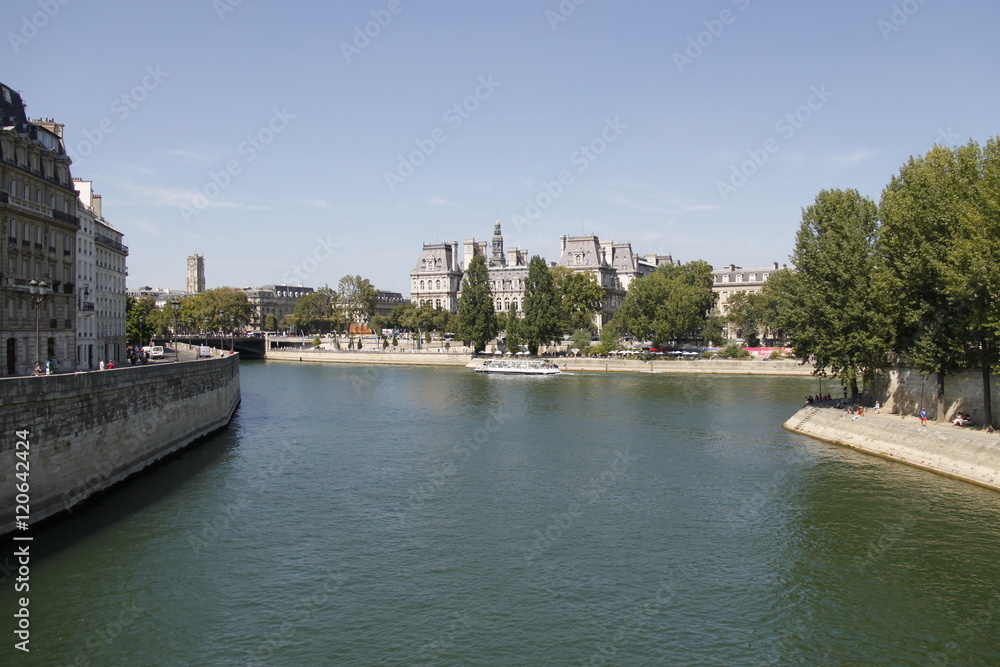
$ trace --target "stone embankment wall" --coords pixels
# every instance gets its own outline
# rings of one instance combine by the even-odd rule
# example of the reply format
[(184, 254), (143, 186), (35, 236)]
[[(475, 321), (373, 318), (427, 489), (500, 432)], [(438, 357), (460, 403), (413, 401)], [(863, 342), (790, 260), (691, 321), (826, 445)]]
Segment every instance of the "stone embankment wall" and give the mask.
[[(793, 361), (684, 360), (672, 359), (649, 361), (619, 359), (558, 357), (551, 360), (568, 371), (667, 373), (796, 375), (809, 376), (812, 367)], [(426, 352), (373, 352), (344, 350), (340, 351), (303, 349), (292, 351), (267, 350), (266, 359), (270, 361), (290, 361), (340, 363), (428, 365), (467, 366), (472, 367), (482, 362), (467, 354)]]
[[(911, 369), (898, 369), (890, 372), (876, 384), (878, 390), (876, 394), (890, 411), (910, 415), (918, 414), (922, 404), (927, 411), (930, 419), (937, 419), (936, 375), (923, 375)], [(945, 399), (946, 413), (941, 421), (950, 421), (957, 411), (970, 413), (974, 425), (982, 427), (983, 387), (981, 371), (975, 370), (945, 376)], [(993, 375), (991, 385), (992, 410), (995, 420), (1000, 418), (1000, 379)]]
[(950, 424), (929, 422), (927, 426), (921, 426), (919, 418), (889, 413), (883, 408), (878, 415), (870, 410), (856, 420), (842, 410), (829, 407), (805, 407), (784, 423), (784, 428), (826, 441), (848, 446), (866, 452), (1000, 490), (1000, 435), (956, 427)]
[(180, 363), (118, 368), (105, 371), (0, 380), (0, 423), (5, 431), (0, 435), (0, 535), (14, 529), (17, 474), (16, 463), (20, 461), (15, 452), (18, 431), (28, 430), (30, 446), (27, 457), (31, 523), (68, 511), (81, 501), (122, 481), (164, 457), (229, 424), (240, 401), (239, 355)]

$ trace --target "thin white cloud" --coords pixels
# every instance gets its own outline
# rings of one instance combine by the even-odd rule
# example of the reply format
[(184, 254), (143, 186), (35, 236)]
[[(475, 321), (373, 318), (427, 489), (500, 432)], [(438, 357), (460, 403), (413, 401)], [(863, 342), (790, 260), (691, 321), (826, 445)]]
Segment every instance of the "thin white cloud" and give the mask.
[(460, 204), (456, 202), (450, 200), (444, 197), (436, 196), (438, 197), (432, 197), (425, 199), (425, 202), (430, 205), (437, 206), (459, 206)]
[(840, 154), (834, 154), (827, 157), (826, 161), (834, 166), (843, 167), (855, 166), (864, 162), (878, 153), (876, 151), (867, 149), (860, 149), (852, 153)]

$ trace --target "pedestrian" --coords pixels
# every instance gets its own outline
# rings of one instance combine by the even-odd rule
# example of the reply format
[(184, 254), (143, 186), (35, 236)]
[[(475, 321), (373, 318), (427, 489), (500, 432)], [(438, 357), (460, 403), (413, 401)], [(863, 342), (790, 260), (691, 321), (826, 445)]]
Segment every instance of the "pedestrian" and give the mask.
[(848, 391), (846, 385), (845, 385), (842, 387), (843, 391), (843, 397), (846, 402), (848, 395)]
[(106, 369), (106, 363), (104, 359), (105, 358), (100, 358), (99, 367), (102, 372)]
[(921, 408), (919, 415), (920, 415), (921, 422), (921, 426), (926, 426), (927, 418), (927, 413), (925, 409)]

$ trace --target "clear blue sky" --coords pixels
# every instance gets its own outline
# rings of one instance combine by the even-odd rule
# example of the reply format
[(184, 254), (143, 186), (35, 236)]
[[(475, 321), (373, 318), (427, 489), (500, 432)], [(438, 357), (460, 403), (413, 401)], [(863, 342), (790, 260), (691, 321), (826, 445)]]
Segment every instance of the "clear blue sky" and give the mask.
[(52, 117), (64, 123), (75, 176), (94, 181), (108, 220), (127, 235), (130, 284), (183, 288), (187, 255), (196, 250), (206, 256), (208, 286), (255, 286), (273, 281), (334, 286), (344, 274), (361, 274), (382, 288), (406, 292), (422, 242), (488, 238), (498, 213), (508, 242), (555, 262), (560, 234), (592, 233), (631, 243), (635, 250), (748, 267), (787, 261), (802, 211), (823, 188), (855, 188), (874, 199), (907, 158), (938, 143), (955, 144), (1000, 134), (998, 78), (1000, 7), (996, 2), (723, 0), (700, 2), (578, 0), (279, 2), (260, 0), (179, 0), (171, 2), (12, 0), (7, 3), (1, 81), (22, 93), (30, 117)]

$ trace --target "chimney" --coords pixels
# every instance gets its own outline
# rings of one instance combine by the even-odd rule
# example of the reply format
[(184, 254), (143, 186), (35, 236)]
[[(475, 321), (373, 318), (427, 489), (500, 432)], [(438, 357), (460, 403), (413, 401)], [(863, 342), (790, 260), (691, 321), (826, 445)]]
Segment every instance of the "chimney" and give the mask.
[(102, 218), (102, 196), (98, 194), (92, 194), (92, 206), (94, 213), (98, 218)]
[(776, 260), (774, 263), (773, 261), (773, 268), (774, 270), (778, 270), (779, 268), (779, 264)]

